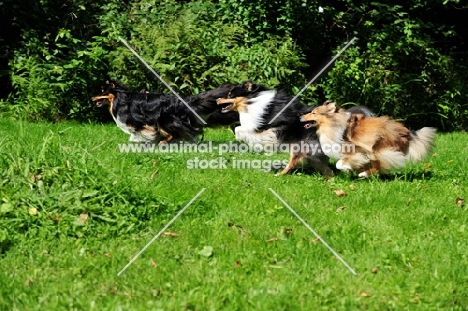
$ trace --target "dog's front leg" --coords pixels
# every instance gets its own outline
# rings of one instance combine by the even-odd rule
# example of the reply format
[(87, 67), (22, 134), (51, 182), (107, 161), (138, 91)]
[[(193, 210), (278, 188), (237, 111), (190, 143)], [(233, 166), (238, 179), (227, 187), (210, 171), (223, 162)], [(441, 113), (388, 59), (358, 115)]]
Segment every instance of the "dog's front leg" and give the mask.
[(249, 136), (253, 135), (253, 132), (251, 130), (245, 129), (245, 128), (241, 126), (237, 126), (234, 130), (235, 132), (235, 136), (237, 141), (248, 143), (249, 141)]
[(351, 165), (347, 162), (349, 162), (347, 157), (342, 157), (336, 164), (336, 168), (342, 171), (349, 173), (352, 169)]
[(293, 152), (291, 148), (290, 154), (290, 158), (289, 161), (287, 165), (280, 173), (280, 175), (284, 175), (287, 174), (296, 167), (297, 163), (299, 162), (302, 157), (302, 154), (300, 153)]
[(359, 177), (364, 177), (362, 178), (368, 177), (379, 172), (381, 167), (380, 166), (380, 161), (378, 160), (371, 160), (371, 168), (367, 170), (363, 171), (358, 174)]

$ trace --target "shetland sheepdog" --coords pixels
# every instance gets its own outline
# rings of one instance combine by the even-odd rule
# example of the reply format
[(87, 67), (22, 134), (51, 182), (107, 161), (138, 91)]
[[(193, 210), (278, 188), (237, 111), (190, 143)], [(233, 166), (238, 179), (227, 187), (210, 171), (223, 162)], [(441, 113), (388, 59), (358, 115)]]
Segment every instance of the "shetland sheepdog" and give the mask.
[[(314, 129), (305, 129), (300, 121), (300, 116), (311, 111), (313, 107), (303, 106), (297, 99), (291, 102), (292, 98), (283, 91), (277, 91), (269, 89), (264, 86), (253, 84), (250, 80), (235, 87), (229, 92), (227, 97), (218, 99), (218, 104), (223, 105), (222, 112), (237, 111), (239, 115), (240, 126), (235, 128), (236, 139), (251, 145), (259, 144), (266, 145), (289, 144), (290, 156), (288, 165), (279, 174), (286, 174), (301, 164), (306, 167), (311, 167), (328, 177), (334, 176), (328, 164), (329, 159), (321, 150), (318, 138)], [(363, 107), (360, 111), (366, 114), (372, 114), (367, 108)]]
[(368, 117), (362, 114), (350, 113), (338, 108), (335, 102), (326, 102), (325, 104), (314, 109), (309, 113), (302, 116), (300, 121), (305, 122), (305, 128), (315, 128), (319, 137), (322, 149), (329, 157), (339, 160), (336, 164), (337, 169), (344, 171), (356, 170), (361, 178), (380, 172), (385, 173), (393, 169), (403, 168), (408, 161), (416, 162), (421, 160), (426, 156), (434, 141), (436, 128), (425, 127), (415, 132), (410, 131), (402, 124), (386, 116), (378, 117)]
[(148, 92), (137, 92), (120, 83), (113, 81), (108, 81), (100, 94), (91, 98), (98, 107), (108, 105), (111, 114), (118, 127), (130, 136), (130, 142), (158, 142), (162, 144), (179, 140), (196, 141), (198, 136), (203, 133), (203, 125), (197, 117), (194, 112), (203, 118), (208, 126), (225, 126), (235, 124), (238, 120), (238, 115), (234, 112), (224, 116), (216, 103), (216, 99), (227, 94), (233, 85), (225, 84), (216, 89), (188, 97), (184, 99), (192, 109), (191, 111), (177, 96), (170, 94), (160, 94)]

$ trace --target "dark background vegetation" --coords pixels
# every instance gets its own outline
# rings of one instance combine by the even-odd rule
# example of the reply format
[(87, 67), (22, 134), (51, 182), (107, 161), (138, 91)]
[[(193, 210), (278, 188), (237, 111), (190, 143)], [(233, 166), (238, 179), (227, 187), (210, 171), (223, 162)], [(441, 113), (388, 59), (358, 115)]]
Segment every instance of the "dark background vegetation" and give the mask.
[(109, 0), (105, 1), (27, 0), (23, 1), (3, 0), (0, 4), (1, 35), (0, 68), (0, 113), (33, 120), (59, 121), (65, 119), (84, 121), (104, 121), (109, 114), (93, 107), (89, 97), (98, 93), (106, 78), (115, 78), (136, 89), (144, 88), (159, 92), (168, 92), (161, 83), (145, 71), (135, 58), (118, 40), (119, 36), (127, 40), (163, 78), (181, 93), (190, 94), (213, 88), (224, 82), (238, 83), (248, 79), (273, 87), (286, 89), (292, 93), (297, 92), (348, 41), (356, 35), (357, 42), (343, 54), (331, 69), (304, 93), (301, 100), (308, 105), (318, 104), (325, 99), (333, 99), (342, 105), (350, 103), (367, 105), (379, 114), (386, 114), (405, 121), (410, 127), (435, 126), (442, 130), (459, 130), (468, 128), (468, 2), (456, 0), (418, 0), (383, 2), (341, 0), (321, 1), (284, 0), (171, 1), (146, 0), (138, 1)]

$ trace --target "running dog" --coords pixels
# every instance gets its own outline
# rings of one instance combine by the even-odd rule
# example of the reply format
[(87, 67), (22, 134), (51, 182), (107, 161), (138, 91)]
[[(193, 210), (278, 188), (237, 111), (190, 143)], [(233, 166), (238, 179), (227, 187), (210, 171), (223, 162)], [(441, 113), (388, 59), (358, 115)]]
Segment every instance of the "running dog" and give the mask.
[(361, 178), (380, 172), (385, 173), (393, 169), (403, 168), (408, 161), (416, 162), (424, 159), (433, 144), (436, 133), (436, 128), (425, 127), (415, 132), (411, 131), (402, 124), (386, 116), (378, 117), (369, 117), (362, 114), (350, 113), (338, 107), (335, 102), (327, 102), (302, 116), (300, 120), (305, 123), (304, 127), (308, 129), (316, 129), (323, 149), (327, 156), (339, 160), (336, 164), (337, 169), (344, 171), (356, 170)]
[[(239, 113), (240, 126), (235, 128), (236, 140), (245, 142), (250, 145), (260, 144), (264, 145), (269, 144), (289, 144), (290, 158), (287, 166), (281, 171), (282, 175), (289, 173), (300, 164), (306, 167), (311, 167), (328, 177), (334, 176), (328, 165), (329, 157), (323, 153), (315, 129), (305, 129), (300, 121), (300, 116), (310, 112), (314, 107), (303, 106), (297, 99), (293, 101), (287, 92), (271, 90), (264, 86), (248, 81), (235, 87), (228, 93), (227, 98), (218, 98), (218, 104), (223, 105), (222, 112), (235, 111)], [(374, 114), (367, 108), (362, 106), (350, 108), (354, 111), (370, 116)]]
[(130, 136), (130, 142), (152, 142), (157, 141), (161, 144), (179, 140), (196, 141), (198, 136), (203, 133), (203, 126), (197, 115), (202, 117), (206, 123), (204, 126), (210, 127), (221, 126), (234, 126), (238, 122), (238, 113), (222, 114), (220, 108), (215, 101), (221, 96), (225, 96), (234, 85), (226, 84), (222, 85), (216, 89), (184, 98), (186, 105), (176, 96), (171, 94), (158, 94), (145, 91), (141, 92), (134, 91), (122, 84), (115, 81), (107, 81), (100, 95), (92, 97), (97, 107), (108, 105), (111, 114), (118, 127)]
[(157, 141), (161, 144), (180, 139), (192, 141), (196, 140), (197, 136), (203, 132), (202, 128), (198, 123), (194, 114), (176, 97), (172, 95), (133, 91), (124, 85), (114, 81), (107, 81), (100, 95), (92, 97), (97, 106), (108, 105), (111, 114), (118, 127), (122, 129), (125, 133), (130, 134), (130, 141), (137, 142), (144, 142)]

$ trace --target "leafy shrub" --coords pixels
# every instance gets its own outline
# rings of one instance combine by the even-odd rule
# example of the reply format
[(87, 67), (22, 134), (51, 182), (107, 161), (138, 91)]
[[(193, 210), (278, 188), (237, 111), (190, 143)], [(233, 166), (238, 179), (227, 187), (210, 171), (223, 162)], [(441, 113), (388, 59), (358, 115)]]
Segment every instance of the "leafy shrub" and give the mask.
[[(178, 8), (174, 14), (158, 15), (152, 11), (143, 17), (136, 13), (146, 7), (144, 3), (139, 3), (133, 15), (140, 18), (132, 29), (135, 34), (130, 40), (130, 44), (136, 48), (138, 53), (167, 81), (175, 88), (186, 93), (197, 93), (203, 90), (216, 87), (225, 82), (238, 82), (250, 79), (274, 87), (280, 85), (288, 87), (298, 82), (303, 83), (303, 77), (299, 70), (304, 67), (298, 50), (290, 38), (280, 38), (270, 35), (264, 40), (256, 43), (245, 29), (236, 24), (226, 24), (218, 21), (216, 8), (213, 4), (200, 2)], [(142, 85), (142, 69), (133, 56), (125, 47), (120, 46), (110, 53), (112, 74), (132, 85)], [(146, 79), (144, 87), (167, 92), (158, 80), (155, 84)], [(155, 77), (148, 75), (150, 79)]]
[(39, 2), (30, 1), (29, 5), (18, 10), (15, 4), (11, 7), (3, 6), (3, 13), (13, 15), (13, 21), (10, 31), (19, 33), (19, 42), (10, 43), (15, 49), (9, 62), (11, 82), (13, 89), (8, 98), (8, 102), (1, 103), (1, 110), (33, 120), (44, 120), (57, 121), (63, 118), (72, 118), (82, 120), (97, 119), (98, 115), (92, 107), (89, 97), (98, 89), (95, 82), (101, 83), (102, 79), (99, 75), (107, 72), (102, 56), (105, 52), (100, 38), (94, 36), (101, 33), (97, 23), (97, 18), (102, 10), (102, 5), (89, 0), (70, 2), (58, 7), (55, 1), (44, 0)]
[(406, 122), (415, 128), (426, 126), (435, 126), (441, 129), (450, 129), (466, 127), (466, 99), (467, 85), (462, 82), (466, 77), (463, 70), (455, 69), (455, 61), (451, 56), (442, 54), (431, 37), (426, 31), (428, 26), (423, 21), (410, 17), (401, 6), (389, 6), (374, 3), (372, 7), (367, 7), (369, 13), (362, 19), (363, 25), (361, 38), (356, 46), (350, 48), (336, 63), (334, 68), (322, 82), (325, 96), (342, 103), (351, 102), (368, 106), (379, 114), (390, 115)]
[(81, 48), (84, 43), (82, 40), (73, 37), (67, 29), (60, 29), (53, 43), (47, 42), (42, 42), (31, 40), (28, 45), (29, 54), (24, 55), (24, 51), (19, 51), (15, 54), (15, 58), (10, 63), (12, 70), (12, 84), (15, 91), (10, 95), (14, 104), (8, 107), (13, 114), (26, 116), (31, 120), (42, 120), (57, 121), (64, 117), (68, 118), (85, 119), (93, 115), (92, 106), (89, 99), (91, 95), (83, 96), (93, 92), (91, 86), (93, 81), (97, 80), (94, 72), (105, 68), (102, 62), (103, 49), (96, 43), (91, 43), (85, 49)]

